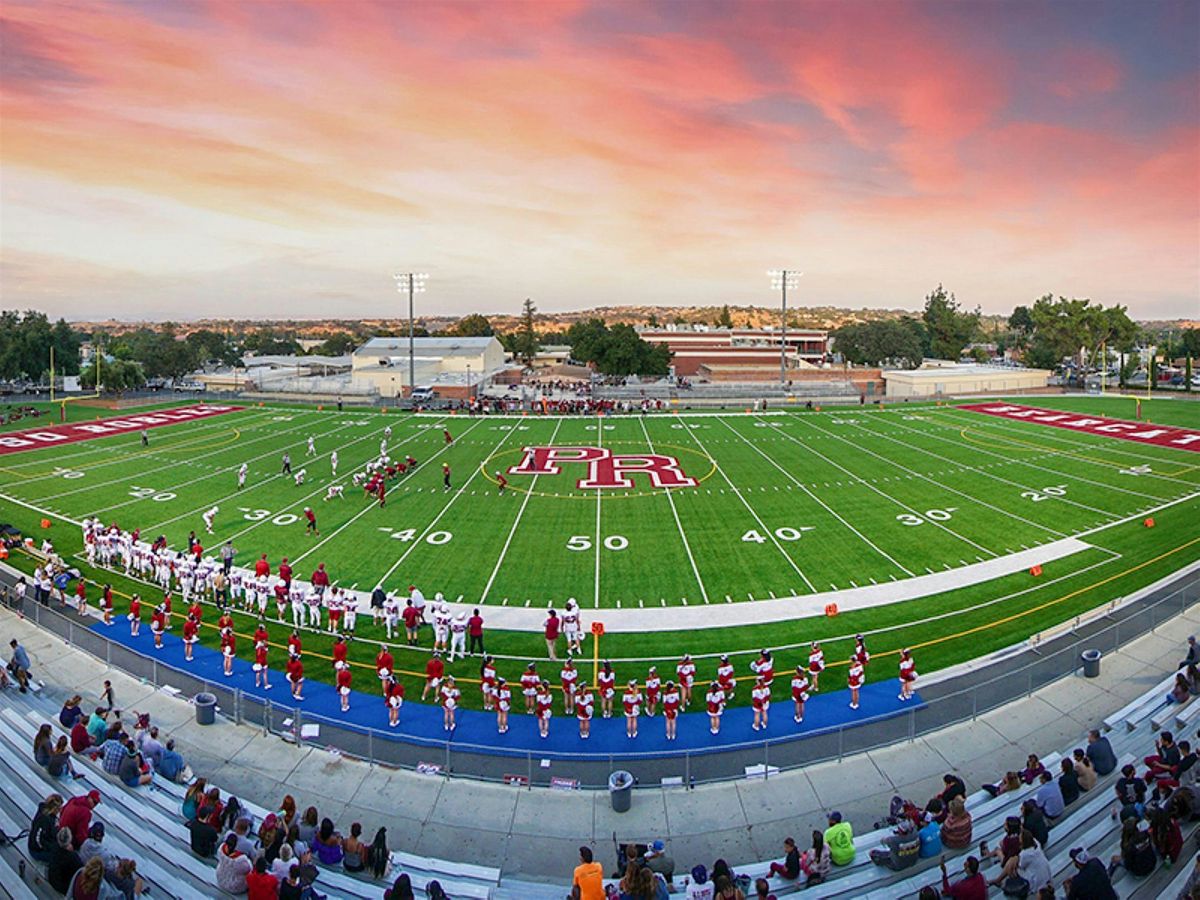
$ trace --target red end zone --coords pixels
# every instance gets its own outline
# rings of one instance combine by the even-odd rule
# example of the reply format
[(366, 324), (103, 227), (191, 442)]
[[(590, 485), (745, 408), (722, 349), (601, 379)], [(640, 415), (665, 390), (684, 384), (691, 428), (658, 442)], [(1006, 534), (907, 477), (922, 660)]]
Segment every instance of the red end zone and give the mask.
[(1200, 452), (1200, 432), (1193, 430), (1132, 421), (1108, 418), (1020, 405), (999, 403), (984, 403), (961, 406), (957, 408), (994, 416), (1031, 422), (1101, 436), (1178, 449)]
[(206, 404), (201, 404), (136, 415), (102, 419), (89, 422), (80, 422), (0, 434), (0, 455), (105, 437), (168, 425), (177, 424), (240, 410), (244, 407)]

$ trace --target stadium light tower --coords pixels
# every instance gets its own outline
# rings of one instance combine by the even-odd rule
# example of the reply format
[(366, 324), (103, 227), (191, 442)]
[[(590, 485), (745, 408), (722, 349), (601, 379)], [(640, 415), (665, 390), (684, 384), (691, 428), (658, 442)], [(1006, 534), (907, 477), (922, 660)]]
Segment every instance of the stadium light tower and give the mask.
[(780, 375), (781, 385), (786, 385), (786, 347), (787, 325), (786, 315), (787, 309), (787, 293), (789, 288), (798, 289), (799, 280), (803, 273), (795, 270), (787, 269), (769, 271), (768, 275), (772, 278), (772, 289), (781, 290), (781, 346)]
[(394, 275), (398, 292), (402, 294), (407, 292), (408, 296), (409, 318), (409, 378), (410, 396), (415, 387), (414, 338), (414, 295), (425, 291), (428, 274), (408, 272)]

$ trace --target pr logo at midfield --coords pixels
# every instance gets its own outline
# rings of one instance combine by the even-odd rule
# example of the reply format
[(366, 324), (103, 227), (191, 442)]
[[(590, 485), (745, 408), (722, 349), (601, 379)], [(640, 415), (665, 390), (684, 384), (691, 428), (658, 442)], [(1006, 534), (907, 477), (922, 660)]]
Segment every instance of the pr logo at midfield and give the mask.
[(576, 482), (577, 487), (582, 489), (631, 488), (635, 486), (630, 476), (640, 474), (646, 476), (652, 486), (658, 488), (695, 487), (699, 482), (684, 473), (678, 460), (674, 457), (658, 454), (614, 454), (607, 448), (584, 446), (555, 446), (551, 447), (525, 447), (523, 461), (507, 470), (511, 475), (555, 475), (560, 473), (560, 463), (578, 463), (588, 465), (588, 475)]

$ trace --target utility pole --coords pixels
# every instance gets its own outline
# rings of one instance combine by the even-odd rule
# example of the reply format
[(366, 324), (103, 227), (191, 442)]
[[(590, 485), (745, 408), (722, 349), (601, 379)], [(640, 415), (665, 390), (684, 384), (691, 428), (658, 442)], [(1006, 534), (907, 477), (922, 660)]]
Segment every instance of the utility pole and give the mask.
[(780, 366), (780, 380), (781, 386), (786, 385), (787, 325), (787, 294), (788, 288), (798, 289), (798, 282), (803, 273), (795, 270), (785, 269), (781, 270), (772, 270), (767, 273), (772, 278), (772, 288), (781, 290), (781, 343)]
[(410, 396), (415, 387), (414, 336), (414, 295), (425, 291), (426, 282), (429, 276), (424, 273), (416, 273), (411, 272), (394, 275), (398, 291), (403, 294), (407, 290), (408, 298), (408, 309), (409, 377)]

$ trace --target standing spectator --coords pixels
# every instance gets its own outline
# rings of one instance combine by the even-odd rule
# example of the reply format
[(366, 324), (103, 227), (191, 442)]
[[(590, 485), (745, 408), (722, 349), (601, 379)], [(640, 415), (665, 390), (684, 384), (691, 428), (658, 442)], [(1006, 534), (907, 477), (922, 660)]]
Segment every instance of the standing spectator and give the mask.
[(560, 631), (560, 621), (555, 610), (551, 608), (544, 623), (544, 634), (549, 660), (557, 660), (556, 649)]
[(474, 656), (477, 648), (480, 655), (485, 654), (483, 635), (483, 628), (484, 622), (478, 608), (475, 608), (472, 615), (468, 620), (469, 654)]
[(18, 684), (21, 693), (27, 693), (28, 688), (29, 674), (31, 667), (30, 659), (25, 649), (16, 639), (11, 639), (10, 644), (11, 652), (7, 667), (8, 672), (14, 677)]
[(252, 870), (245, 875), (245, 881), (247, 893), (247, 900), (277, 900), (279, 886), (279, 879), (273, 874), (269, 872), (266, 858), (259, 857), (255, 862)]
[(575, 869), (573, 875), (573, 884), (571, 896), (574, 900), (605, 900), (605, 892), (603, 884), (603, 867), (598, 863), (594, 861), (593, 854), (590, 848), (586, 846), (579, 847), (580, 864)]
[(778, 876), (793, 881), (800, 876), (800, 854), (793, 838), (789, 836), (784, 839), (784, 863), (772, 862), (769, 868), (770, 877)]
[(247, 875), (251, 872), (253, 867), (248, 856), (237, 849), (238, 840), (236, 835), (231, 833), (226, 838), (217, 853), (216, 884), (219, 889), (231, 894), (245, 894), (247, 890)]
[(1185, 659), (1180, 662), (1177, 668), (1183, 669), (1192, 666), (1196, 666), (1200, 665), (1200, 646), (1195, 635), (1190, 635), (1187, 639), (1187, 651)]
[(942, 878), (942, 896), (953, 898), (953, 900), (986, 900), (988, 893), (988, 886), (985, 878), (979, 871), (979, 860), (973, 856), (969, 856), (964, 860), (963, 867), (964, 877), (952, 885), (950, 884), (944, 858), (940, 861), (940, 870)]
[(1105, 776), (1115, 770), (1117, 765), (1117, 759), (1107, 738), (1101, 735), (1098, 730), (1093, 729), (1089, 732), (1086, 753), (1099, 777)]
[(1085, 848), (1079, 847), (1071, 850), (1070, 855), (1076, 870), (1073, 876), (1064, 881), (1063, 885), (1067, 900), (1119, 900), (1104, 865), (1099, 859), (1091, 857)]
[(965, 849), (971, 845), (973, 833), (973, 820), (970, 812), (966, 809), (963, 797), (956, 797), (950, 801), (947, 815), (941, 826), (941, 839), (943, 846), (949, 849)]
[(855, 855), (855, 850), (853, 842), (853, 831), (850, 823), (844, 821), (840, 812), (834, 811), (829, 814), (827, 820), (828, 826), (823, 836), (825, 844), (829, 846), (832, 863), (839, 866), (843, 866), (853, 862)]

